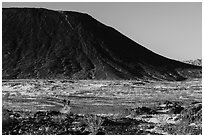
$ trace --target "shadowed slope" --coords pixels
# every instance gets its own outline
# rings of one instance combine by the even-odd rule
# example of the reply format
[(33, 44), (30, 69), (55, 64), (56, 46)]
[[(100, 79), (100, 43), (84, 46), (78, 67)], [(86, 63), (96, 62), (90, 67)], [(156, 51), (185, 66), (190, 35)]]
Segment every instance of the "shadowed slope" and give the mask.
[(182, 80), (191, 77), (201, 77), (201, 67), (190, 65), (166, 58), (154, 53), (128, 38), (111, 27), (106, 26), (94, 19), (89, 15), (75, 12), (51, 11), (52, 10), (29, 8), (11, 8), (7, 9), (3, 9), (2, 20), (2, 36), (3, 46), (2, 50), (3, 70), (3, 78), (62, 78), (85, 79), (151, 79)]

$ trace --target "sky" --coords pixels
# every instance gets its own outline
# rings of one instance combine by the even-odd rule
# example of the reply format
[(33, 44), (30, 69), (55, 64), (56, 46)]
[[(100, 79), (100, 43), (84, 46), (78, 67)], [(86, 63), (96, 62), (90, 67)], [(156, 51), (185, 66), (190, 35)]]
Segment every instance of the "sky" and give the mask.
[(97, 2), (93, 3), (89, 2), (62, 2), (51, 2), (53, 3), (43, 2), (33, 3), (29, 2), (7, 3), (3, 2), (2, 5), (3, 8), (14, 7), (38, 7), (51, 9), (56, 10), (76, 11), (79, 12), (87, 13), (97, 20), (101, 22), (106, 25), (110, 26), (114, 28), (134, 41), (151, 50), (156, 53), (169, 58), (177, 60), (186, 60), (202, 58), (202, 2), (163, 2), (165, 3), (159, 2), (114, 2), (110, 3), (102, 2)]

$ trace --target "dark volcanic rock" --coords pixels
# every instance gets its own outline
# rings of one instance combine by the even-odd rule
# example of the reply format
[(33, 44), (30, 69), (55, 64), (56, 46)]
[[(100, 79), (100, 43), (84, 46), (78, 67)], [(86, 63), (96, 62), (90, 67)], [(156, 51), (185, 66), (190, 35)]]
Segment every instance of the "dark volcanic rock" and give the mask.
[(11, 8), (7, 9), (3, 8), (2, 21), (2, 62), (3, 68), (2, 72), (3, 78), (61, 78), (84, 79), (154, 79), (158, 80), (162, 79), (171, 80), (182, 80), (189, 77), (201, 77), (201, 67), (191, 65), (183, 63), (163, 57), (154, 53), (135, 42), (131, 40), (114, 29), (110, 27), (106, 26), (94, 19), (89, 15), (75, 12), (59, 11), (53, 11), (45, 9), (25, 8)]

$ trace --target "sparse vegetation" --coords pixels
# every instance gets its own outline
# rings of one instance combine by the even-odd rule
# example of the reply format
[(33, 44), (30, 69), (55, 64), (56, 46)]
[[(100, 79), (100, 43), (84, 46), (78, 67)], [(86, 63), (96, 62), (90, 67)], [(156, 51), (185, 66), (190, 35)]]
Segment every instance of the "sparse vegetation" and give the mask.
[[(193, 134), (194, 135), (202, 134), (202, 106), (197, 104), (193, 106), (189, 106), (182, 111), (175, 120), (180, 122), (174, 123), (168, 123), (160, 125), (156, 123), (148, 122), (148, 119), (150, 119), (156, 114), (160, 114), (155, 109), (153, 114), (148, 111), (141, 111), (133, 116), (129, 117), (130, 118), (124, 117), (116, 118), (107, 116), (105, 117), (98, 116), (94, 114), (86, 114), (81, 116), (77, 114), (67, 115), (54, 111), (41, 112), (37, 112), (33, 115), (30, 113), (24, 116), (22, 112), (14, 112), (10, 110), (3, 109), (3, 134), (20, 135), (30, 135), (28, 134), (37, 135), (49, 135), (54, 134), (75, 135), (75, 134), (79, 135), (88, 134), (92, 135), (105, 134), (115, 135), (118, 134), (122, 134), (126, 135), (131, 134), (163, 134), (159, 131), (167, 132), (168, 134), (179, 135)], [(150, 108), (142, 107), (138, 110), (151, 110)], [(144, 116), (140, 119), (136, 118), (138, 116)]]
[[(2, 126), (3, 124), (2, 134), (23, 135), (79, 135), (99, 134), (114, 135), (139, 135), (170, 134), (180, 135), (191, 134), (193, 135), (202, 134), (202, 99), (201, 95), (202, 91), (201, 80), (194, 80), (182, 82), (150, 82), (141, 84), (140, 82), (130, 81), (70, 81), (54, 80), (50, 81), (46, 80), (22, 80), (10, 81), (3, 81), (3, 113)], [(55, 89), (51, 88), (53, 87), (58, 87)]]
[(86, 114), (84, 119), (86, 124), (87, 124), (87, 128), (89, 132), (90, 130), (91, 134), (91, 135), (95, 135), (100, 131), (98, 130), (102, 130), (102, 127), (101, 127), (104, 121), (102, 118), (96, 115), (94, 115)]

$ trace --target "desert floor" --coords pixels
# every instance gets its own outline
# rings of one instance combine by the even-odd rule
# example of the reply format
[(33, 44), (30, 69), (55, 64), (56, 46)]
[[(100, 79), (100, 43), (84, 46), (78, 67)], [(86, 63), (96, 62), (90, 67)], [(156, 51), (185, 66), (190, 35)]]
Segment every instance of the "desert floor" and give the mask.
[[(134, 81), (120, 80), (116, 81), (94, 80), (47, 80), (25, 79), (20, 79), (16, 80), (2, 80), (2, 87), (3, 123), (3, 134), (114, 134), (112, 135), (121, 134), (202, 134), (202, 79), (193, 79), (179, 82), (159, 81), (148, 81), (144, 82), (140, 81)], [(65, 99), (71, 101), (71, 114), (67, 114), (63, 118), (62, 114), (55, 114), (61, 117), (56, 120), (56, 117), (51, 116), (51, 112), (59, 112), (63, 107), (63, 100)], [(69, 120), (68, 125), (64, 127), (61, 126)], [(45, 122), (47, 117), (48, 117), (49, 122)], [(53, 121), (54, 123), (47, 124), (45, 124)], [(33, 128), (27, 128), (32, 125)], [(49, 126), (56, 124), (54, 127)], [(25, 126), (21, 126), (23, 122)], [(56, 130), (60, 128), (62, 130)]]

